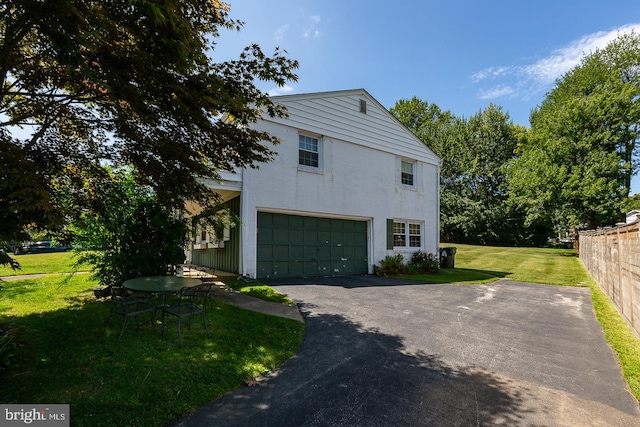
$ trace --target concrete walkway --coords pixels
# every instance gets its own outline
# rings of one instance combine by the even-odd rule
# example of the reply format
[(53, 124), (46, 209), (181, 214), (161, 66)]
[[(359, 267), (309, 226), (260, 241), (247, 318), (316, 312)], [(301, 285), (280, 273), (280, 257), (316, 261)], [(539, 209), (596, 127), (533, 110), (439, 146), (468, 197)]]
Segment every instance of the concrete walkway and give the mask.
[(219, 280), (215, 280), (216, 287), (212, 287), (213, 297), (221, 302), (254, 311), (304, 322), (302, 315), (296, 305), (289, 305), (273, 302), (266, 301), (243, 294), (229, 287)]

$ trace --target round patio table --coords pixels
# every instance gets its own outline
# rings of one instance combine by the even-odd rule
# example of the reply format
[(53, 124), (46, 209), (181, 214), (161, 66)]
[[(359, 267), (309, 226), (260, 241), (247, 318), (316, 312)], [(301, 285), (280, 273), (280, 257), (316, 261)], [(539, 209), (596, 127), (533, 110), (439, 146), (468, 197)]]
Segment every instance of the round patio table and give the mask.
[(131, 290), (140, 292), (161, 293), (172, 293), (177, 292), (184, 288), (197, 286), (202, 284), (202, 280), (195, 278), (189, 278), (174, 276), (147, 276), (127, 280), (123, 284), (124, 287)]

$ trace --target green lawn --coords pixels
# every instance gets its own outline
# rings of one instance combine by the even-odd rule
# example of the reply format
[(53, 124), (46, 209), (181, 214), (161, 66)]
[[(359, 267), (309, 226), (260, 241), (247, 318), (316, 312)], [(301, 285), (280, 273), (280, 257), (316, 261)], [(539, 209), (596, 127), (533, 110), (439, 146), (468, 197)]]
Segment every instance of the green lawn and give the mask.
[(573, 250), (561, 249), (527, 248), (513, 248), (450, 244), (442, 244), (444, 246), (457, 248), (454, 269), (443, 269), (436, 274), (411, 276), (411, 278), (431, 283), (444, 283), (471, 284), (486, 283), (504, 278), (520, 281), (568, 286), (585, 286), (590, 279)]
[(16, 271), (8, 267), (0, 267), (0, 277), (8, 276), (34, 274), (65, 273), (76, 271), (87, 271), (91, 268), (87, 265), (81, 266), (75, 266), (76, 261), (72, 252), (58, 252), (54, 253), (32, 254), (17, 255), (13, 256), (20, 264), (21, 268)]
[[(190, 330), (183, 330), (183, 346), (179, 345), (175, 323), (169, 323), (167, 338), (162, 339), (160, 325), (151, 326), (148, 322), (129, 327), (122, 339), (118, 340), (122, 319), (116, 316), (108, 322), (110, 304), (96, 301), (92, 291), (97, 287), (88, 274), (64, 275), (55, 274), (39, 278), (3, 282), (0, 292), (0, 329), (9, 329), (13, 339), (8, 367), (0, 372), (0, 403), (70, 403), (72, 424), (79, 426), (155, 426), (165, 424), (243, 385), (244, 381), (254, 378), (274, 369), (293, 355), (301, 341), (304, 325), (299, 322), (253, 312), (217, 302), (207, 312), (209, 336), (200, 322), (194, 322)], [(25, 256), (35, 260), (39, 257), (50, 259), (47, 254)]]

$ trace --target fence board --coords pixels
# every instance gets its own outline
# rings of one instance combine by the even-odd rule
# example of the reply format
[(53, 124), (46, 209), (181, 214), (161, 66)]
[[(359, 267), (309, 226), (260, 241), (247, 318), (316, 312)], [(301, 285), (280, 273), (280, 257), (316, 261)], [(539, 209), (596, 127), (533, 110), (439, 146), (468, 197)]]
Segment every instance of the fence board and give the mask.
[(595, 281), (614, 304), (622, 316), (630, 325), (640, 338), (640, 222), (601, 230), (579, 232), (579, 256), (581, 261)]

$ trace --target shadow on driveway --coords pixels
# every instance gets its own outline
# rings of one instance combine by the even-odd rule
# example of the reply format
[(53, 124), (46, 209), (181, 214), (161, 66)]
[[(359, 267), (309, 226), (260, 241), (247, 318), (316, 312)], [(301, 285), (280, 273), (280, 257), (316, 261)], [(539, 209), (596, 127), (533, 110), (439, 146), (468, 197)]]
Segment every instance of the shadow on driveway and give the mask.
[(303, 303), (301, 307), (307, 322), (304, 340), (296, 356), (264, 379), (258, 386), (242, 388), (177, 422), (173, 426), (215, 425), (220, 426), (245, 426), (249, 425), (272, 426), (335, 425), (346, 426), (407, 425), (478, 425), (493, 424), (518, 425), (529, 410), (524, 403), (527, 398), (527, 390), (515, 388), (509, 381), (486, 371), (451, 368), (433, 355), (422, 353), (406, 354), (401, 338), (366, 329), (340, 315), (314, 314), (313, 307)]
[(303, 340), (297, 354), (254, 387), (243, 387), (176, 422), (175, 426), (215, 425), (220, 426), (294, 426), (497, 425), (566, 426), (581, 425), (620, 426), (640, 425), (638, 402), (630, 393), (614, 357), (593, 314), (589, 289), (558, 287), (501, 280), (488, 285), (468, 286), (415, 284), (409, 281), (368, 276), (339, 278), (301, 279), (278, 280), (282, 285), (274, 285), (297, 302), (306, 322)]

